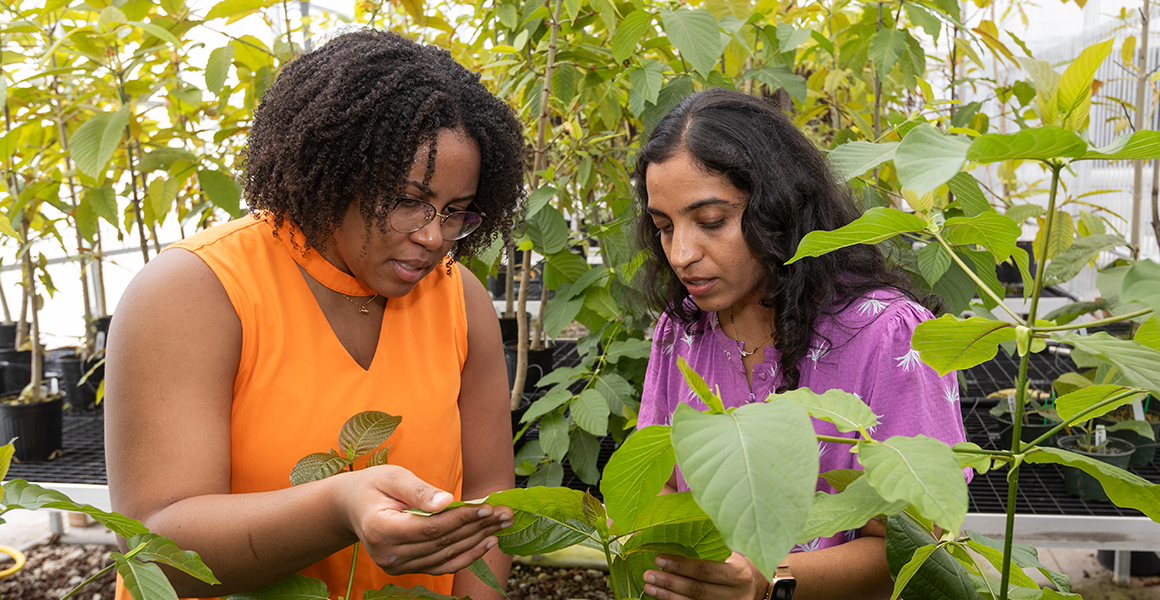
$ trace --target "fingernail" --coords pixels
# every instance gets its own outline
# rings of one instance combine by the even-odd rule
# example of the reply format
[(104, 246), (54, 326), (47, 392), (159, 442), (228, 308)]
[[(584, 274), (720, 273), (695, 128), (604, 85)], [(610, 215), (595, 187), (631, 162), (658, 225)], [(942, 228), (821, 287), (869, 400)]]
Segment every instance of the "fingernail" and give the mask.
[(651, 584), (655, 583), (655, 577), (651, 572), (644, 574), (644, 579), (647, 583)]
[(497, 545), (497, 541), (493, 539), (494, 540), (489, 540), (486, 545), (486, 548), (489, 549), (489, 550)]
[(433, 497), (432, 500), (433, 505), (438, 506), (443, 506), (453, 501), (453, 496), (446, 492), (440, 492)]
[(491, 516), (494, 512), (489, 508), (482, 508), (477, 513), (480, 518), (485, 518)]
[(657, 558), (655, 561), (658, 567), (668, 570), (672, 568), (674, 565), (670, 560), (661, 558)]
[(507, 528), (513, 525), (513, 521), (511, 520), (505, 520), (501, 522), (501, 528)]
[(391, 556), (388, 560), (388, 563), (392, 563), (396, 561), (399, 558), (395, 556)]
[(647, 596), (656, 597), (657, 588), (651, 585), (645, 585), (643, 591)]

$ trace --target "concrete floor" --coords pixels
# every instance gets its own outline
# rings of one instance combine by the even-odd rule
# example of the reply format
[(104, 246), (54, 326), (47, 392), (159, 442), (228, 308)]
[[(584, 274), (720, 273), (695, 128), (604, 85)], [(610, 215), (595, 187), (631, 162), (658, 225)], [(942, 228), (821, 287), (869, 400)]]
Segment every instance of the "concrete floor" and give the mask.
[[(1050, 568), (1068, 575), (1072, 581), (1073, 592), (1081, 594), (1085, 600), (1160, 600), (1160, 577), (1132, 577), (1128, 587), (1114, 584), (1111, 570), (1104, 567), (1096, 560), (1096, 550), (1082, 549), (1039, 548), (1039, 560)], [(6, 523), (0, 526), (0, 545), (14, 547), (22, 551), (46, 542), (52, 537), (48, 511), (35, 511), (15, 510), (4, 515)], [(524, 561), (534, 564), (557, 564), (575, 566), (604, 565), (604, 556), (585, 548), (575, 548)], [(84, 527), (70, 526), (65, 518), (65, 534), (58, 542), (77, 544), (114, 544), (114, 535), (102, 526), (96, 524)], [(1042, 584), (1045, 580), (1037, 573), (1029, 573)]]

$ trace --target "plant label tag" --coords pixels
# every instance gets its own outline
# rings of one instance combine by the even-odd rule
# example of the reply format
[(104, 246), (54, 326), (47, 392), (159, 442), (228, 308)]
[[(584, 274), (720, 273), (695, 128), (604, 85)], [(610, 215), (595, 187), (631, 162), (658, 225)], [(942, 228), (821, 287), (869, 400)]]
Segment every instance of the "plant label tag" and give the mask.
[(1141, 421), (1145, 421), (1146, 419), (1141, 401), (1139, 396), (1130, 403), (1133, 413), (1133, 419)]
[(54, 377), (50, 379), (50, 391), (53, 395), (59, 393), (59, 384), (58, 379)]
[(1016, 394), (1008, 394), (1007, 397), (1008, 409), (1013, 415), (1016, 411)]
[(1107, 436), (1106, 427), (1103, 425), (1097, 425), (1096, 428), (1094, 441), (1096, 446), (1101, 446), (1105, 444), (1107, 440)]

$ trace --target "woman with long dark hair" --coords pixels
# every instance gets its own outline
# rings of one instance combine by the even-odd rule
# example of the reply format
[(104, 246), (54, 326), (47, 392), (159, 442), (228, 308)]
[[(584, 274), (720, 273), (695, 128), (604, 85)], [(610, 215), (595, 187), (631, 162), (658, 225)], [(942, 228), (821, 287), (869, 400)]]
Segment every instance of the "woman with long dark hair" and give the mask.
[[(823, 156), (785, 116), (761, 100), (731, 90), (709, 89), (686, 98), (658, 123), (638, 157), (633, 177), (642, 210), (637, 229), (643, 245), (650, 251), (644, 275), (644, 290), (654, 308), (663, 312), (655, 330), (638, 425), (668, 424), (679, 403), (705, 409), (688, 388), (676, 365), (679, 357), (721, 391), (726, 408), (763, 400), (771, 393), (807, 387), (818, 394), (836, 388), (857, 395), (880, 416), (874, 438), (923, 434), (952, 444), (964, 440), (955, 373), (940, 377), (920, 360), (910, 341), (915, 326), (933, 315), (924, 303), (937, 307), (937, 299), (918, 298), (875, 246), (858, 245), (786, 265), (804, 236), (814, 230), (833, 230), (852, 222), (859, 214), (847, 191), (836, 183)], [(778, 575), (796, 580), (796, 595), (787, 581), (774, 586), (743, 555), (735, 554), (723, 564), (662, 554), (656, 570), (645, 573), (645, 593), (661, 600), (757, 600), (792, 596), (799, 600), (889, 597), (892, 585), (885, 557), (884, 524), (873, 519), (862, 528), (799, 545), (783, 563)], [(819, 443), (821, 471), (858, 467), (856, 456), (843, 446)], [(817, 434), (851, 437), (830, 424), (815, 420)], [(665, 491), (688, 489), (677, 470)], [(820, 478), (818, 490), (835, 491)]]

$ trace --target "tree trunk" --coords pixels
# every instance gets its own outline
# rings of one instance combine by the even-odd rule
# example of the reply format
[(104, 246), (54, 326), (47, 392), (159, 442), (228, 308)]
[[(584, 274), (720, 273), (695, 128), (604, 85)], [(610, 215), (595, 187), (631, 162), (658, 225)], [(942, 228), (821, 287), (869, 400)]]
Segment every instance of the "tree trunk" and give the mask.
[[(1141, 18), (1141, 29), (1140, 42), (1138, 50), (1138, 71), (1136, 85), (1136, 102), (1135, 131), (1142, 131), (1147, 128), (1145, 104), (1148, 79), (1148, 50), (1150, 15), (1150, 0), (1143, 0), (1143, 7), (1140, 12)], [(1132, 251), (1135, 258), (1139, 257), (1141, 240), (1142, 218), (1143, 178), (1144, 159), (1135, 159), (1134, 164), (1134, 177), (1131, 234)]]

